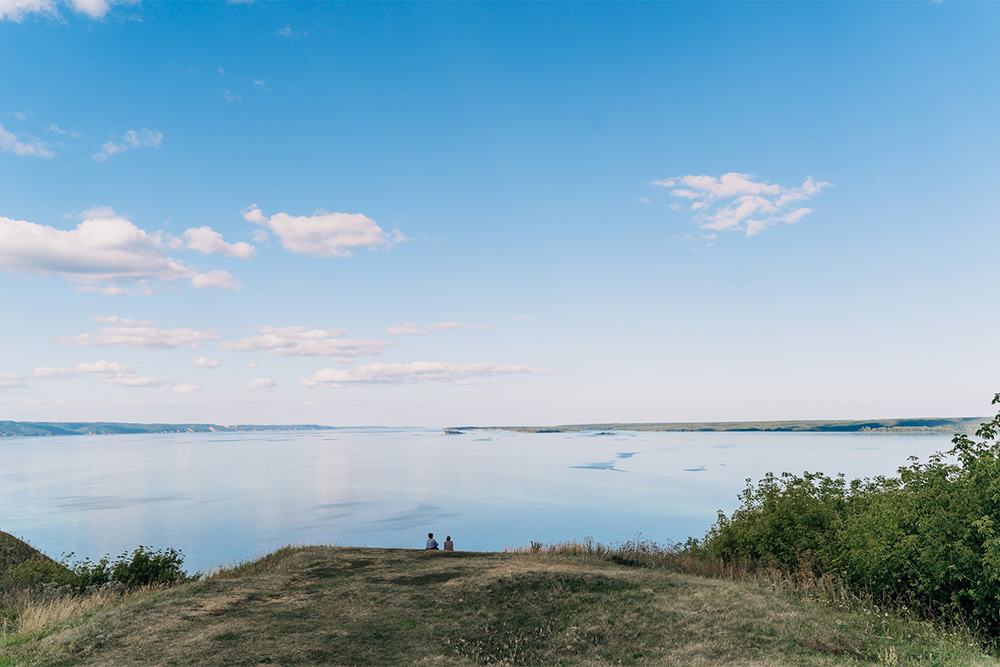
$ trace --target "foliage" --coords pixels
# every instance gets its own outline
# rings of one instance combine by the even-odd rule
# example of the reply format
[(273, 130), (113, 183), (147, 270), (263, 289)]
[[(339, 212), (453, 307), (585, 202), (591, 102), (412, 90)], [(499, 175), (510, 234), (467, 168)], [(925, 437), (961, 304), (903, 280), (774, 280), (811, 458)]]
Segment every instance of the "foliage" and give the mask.
[[(853, 588), (915, 607), (928, 614), (961, 621), (994, 638), (1000, 637), (1000, 524), (1000, 412), (991, 420), (980, 425), (974, 437), (955, 435), (952, 450), (931, 456), (925, 464), (911, 457), (909, 465), (899, 468), (897, 477), (879, 477), (846, 483), (841, 475), (834, 479), (818, 473), (769, 475), (740, 495), (741, 505), (729, 518), (722, 514), (703, 541), (691, 546), (714, 558), (756, 566), (838, 573)], [(1000, 403), (1000, 393), (992, 401)]]
[(183, 563), (183, 553), (172, 548), (153, 550), (147, 547), (140, 546), (131, 553), (125, 552), (112, 561), (107, 555), (96, 562), (86, 559), (67, 565), (76, 577), (72, 583), (80, 590), (85, 590), (91, 587), (102, 586), (116, 581), (128, 588), (136, 588), (153, 585), (168, 585), (184, 581), (187, 577), (181, 567)]

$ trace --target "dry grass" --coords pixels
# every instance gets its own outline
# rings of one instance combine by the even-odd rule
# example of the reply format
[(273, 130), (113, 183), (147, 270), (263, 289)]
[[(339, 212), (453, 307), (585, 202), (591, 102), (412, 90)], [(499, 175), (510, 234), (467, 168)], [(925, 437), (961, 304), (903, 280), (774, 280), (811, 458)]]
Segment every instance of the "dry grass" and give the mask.
[(934, 637), (902, 622), (855, 613), (777, 592), (773, 586), (695, 576), (659, 567), (634, 567), (593, 556), (585, 546), (540, 548), (521, 553), (479, 553), (319, 547), (285, 548), (254, 562), (221, 571), (204, 580), (80, 610), (83, 614), (67, 617), (62, 613), (34, 622), (34, 631), (0, 647), (0, 665), (90, 665), (94, 666), (183, 665), (344, 665), (607, 664), (805, 666), (877, 664), (890, 665), (985, 665), (998, 663), (951, 638)]

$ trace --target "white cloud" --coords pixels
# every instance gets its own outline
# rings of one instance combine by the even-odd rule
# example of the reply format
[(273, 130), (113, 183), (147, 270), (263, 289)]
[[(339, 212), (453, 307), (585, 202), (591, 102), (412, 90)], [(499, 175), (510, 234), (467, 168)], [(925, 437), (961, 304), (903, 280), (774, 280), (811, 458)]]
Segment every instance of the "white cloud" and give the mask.
[(176, 393), (184, 394), (195, 393), (202, 390), (204, 388), (196, 385), (188, 384), (181, 384), (173, 386), (172, 391)]
[(0, 216), (0, 271), (63, 276), (82, 283), (108, 282), (125, 283), (150, 280), (169, 281), (194, 277), (197, 272), (166, 256), (167, 249), (160, 233), (148, 233), (108, 207), (99, 207), (81, 214), (82, 220), (75, 229), (65, 230), (21, 220), (16, 220)]
[(238, 102), (242, 100), (242, 96), (238, 94), (231, 93), (228, 89), (223, 92), (223, 96), (226, 101), (232, 103)]
[(135, 148), (146, 147), (159, 148), (162, 142), (163, 135), (160, 131), (144, 129), (138, 131), (130, 130), (124, 136), (121, 141), (109, 141), (102, 145), (100, 152), (93, 154), (93, 158), (98, 161), (105, 161), (111, 156), (120, 152)]
[(426, 335), (427, 332), (423, 330), (415, 323), (409, 322), (399, 324), (388, 327), (385, 333), (389, 335)]
[(69, 136), (75, 138), (80, 138), (83, 136), (79, 132), (67, 130), (65, 130), (59, 127), (54, 123), (50, 123), (48, 127), (49, 131), (59, 134)]
[(136, 320), (112, 316), (94, 319), (97, 322), (108, 326), (98, 328), (97, 334), (86, 333), (75, 336), (54, 338), (56, 342), (87, 346), (96, 345), (121, 345), (132, 348), (159, 349), (196, 348), (206, 341), (218, 339), (219, 335), (213, 332), (205, 332), (192, 329), (159, 329), (154, 322), (147, 320)]
[(552, 320), (539, 318), (526, 314), (513, 315), (512, 318), (513, 319), (528, 321), (532, 321), (547, 324), (552, 322)]
[(214, 270), (198, 274), (193, 277), (191, 283), (195, 288), (207, 288), (230, 289), (237, 291), (242, 291), (242, 286), (239, 280), (234, 276), (228, 272), (223, 270)]
[[(50, 158), (54, 157), (54, 153), (36, 139), (32, 139), (28, 141), (22, 141), (17, 136), (3, 128), (2, 124), (0, 124), (0, 151), (11, 152), (20, 156), (30, 156)], [(0, 3), (0, 18), (2, 18), (3, 5)], [(1, 3), (5, 0), (0, 0)]]
[(222, 235), (208, 226), (201, 227), (187, 229), (183, 235), (187, 242), (187, 248), (206, 254), (223, 254), (234, 258), (247, 259), (256, 256), (256, 249), (247, 242), (228, 243), (224, 241)]
[(26, 378), (22, 375), (13, 373), (0, 373), (0, 391), (7, 391), (17, 389), (27, 389), (29, 385), (25, 382)]
[(24, 15), (34, 13), (40, 13), (53, 15), (57, 14), (55, 3), (51, 0), (0, 0), (0, 20), (9, 20), (17, 22), (21, 21)]
[(258, 378), (247, 384), (246, 387), (253, 390), (264, 389), (270, 389), (276, 386), (276, 382), (269, 378)]
[(639, 198), (640, 203), (647, 204), (651, 203), (651, 200), (647, 197), (643, 196)]
[(239, 351), (266, 351), (273, 355), (288, 356), (332, 356), (342, 363), (361, 356), (374, 356), (391, 346), (389, 342), (375, 339), (357, 340), (338, 338), (347, 332), (341, 329), (310, 329), (306, 327), (255, 327), (262, 334), (236, 341), (219, 344), (220, 349)]
[(441, 322), (428, 325), (428, 328), (438, 330), (450, 330), (470, 328), (493, 328), (489, 325), (483, 324), (474, 324), (454, 322)]
[(391, 364), (378, 363), (347, 369), (321, 369), (312, 377), (301, 380), (301, 384), (311, 387), (319, 386), (336, 388), (352, 384), (407, 384), (426, 381), (464, 383), (473, 378), (488, 377), (507, 374), (548, 373), (549, 371), (524, 366), (502, 365), (483, 363), (452, 364), (441, 362), (428, 362), (419, 361), (402, 364), (397, 363)]
[(210, 368), (218, 368), (222, 363), (218, 360), (206, 357), (199, 357), (193, 361), (193, 365), (197, 368), (209, 369)]
[(142, 286), (135, 288), (125, 288), (114, 286), (109, 286), (100, 288), (84, 285), (77, 288), (77, 292), (92, 292), (109, 295), (117, 295), (134, 296), (138, 295), (149, 296), (155, 292), (148, 286)]
[(85, 14), (93, 18), (101, 18), (108, 12), (112, 3), (108, 0), (70, 0), (70, 4), (77, 12)]
[[(816, 182), (810, 176), (796, 189), (757, 180), (750, 174), (731, 172), (718, 177), (703, 175), (690, 175), (656, 181), (652, 184), (671, 189), (671, 196), (690, 201), (689, 210), (696, 211), (695, 220), (700, 228), (714, 230), (744, 230), (747, 236), (752, 236), (780, 222), (790, 224), (800, 221), (811, 209), (799, 207), (798, 203), (809, 199), (831, 184), (827, 182)], [(676, 205), (671, 207), (678, 211), (681, 207)]]
[(42, 379), (81, 377), (89, 375), (95, 375), (101, 378), (104, 382), (134, 388), (160, 387), (166, 383), (154, 377), (138, 376), (132, 367), (121, 363), (102, 360), (97, 362), (89, 363), (82, 363), (70, 368), (46, 367), (39, 367), (34, 370), (34, 377)]
[[(362, 214), (332, 213), (317, 211), (311, 216), (293, 216), (286, 213), (276, 213), (268, 219), (255, 204), (242, 211), (243, 218), (250, 222), (265, 227), (279, 237), (284, 248), (296, 253), (327, 257), (349, 257), (352, 248), (365, 247), (370, 249), (389, 246), (395, 241), (372, 220)], [(398, 230), (393, 230), (394, 235), (400, 236)]]

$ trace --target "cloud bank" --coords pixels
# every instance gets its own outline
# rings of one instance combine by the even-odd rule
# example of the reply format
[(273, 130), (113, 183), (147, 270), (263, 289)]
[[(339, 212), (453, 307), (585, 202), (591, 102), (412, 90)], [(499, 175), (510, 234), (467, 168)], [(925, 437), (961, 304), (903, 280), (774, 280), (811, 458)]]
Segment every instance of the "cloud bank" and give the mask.
[(49, 226), (0, 216), (0, 271), (45, 275), (57, 275), (82, 283), (133, 283), (147, 281), (171, 281), (191, 278), (194, 287), (215, 287), (239, 289), (238, 281), (225, 271), (215, 271), (203, 274), (166, 255), (168, 248), (159, 232), (149, 234), (107, 206), (92, 209), (80, 215), (82, 220), (75, 229), (62, 230)]

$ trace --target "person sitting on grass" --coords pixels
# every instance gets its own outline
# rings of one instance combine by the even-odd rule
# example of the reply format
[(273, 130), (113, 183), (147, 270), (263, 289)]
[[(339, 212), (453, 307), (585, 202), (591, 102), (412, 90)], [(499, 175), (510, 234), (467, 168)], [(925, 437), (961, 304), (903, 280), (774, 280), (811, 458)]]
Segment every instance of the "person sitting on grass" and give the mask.
[(450, 535), (445, 538), (446, 539), (443, 545), (443, 550), (448, 551), (454, 551), (454, 545)]
[(432, 533), (428, 533), (428, 537), (425, 548), (427, 550), (438, 550), (438, 542), (434, 538)]

